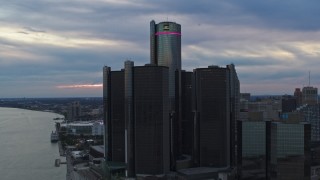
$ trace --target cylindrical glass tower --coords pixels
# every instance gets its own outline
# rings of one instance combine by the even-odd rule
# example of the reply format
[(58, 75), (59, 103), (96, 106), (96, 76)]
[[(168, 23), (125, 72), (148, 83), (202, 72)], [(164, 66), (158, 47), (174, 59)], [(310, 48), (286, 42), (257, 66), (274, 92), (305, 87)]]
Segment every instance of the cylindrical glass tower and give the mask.
[(150, 60), (151, 64), (156, 64), (159, 66), (165, 66), (169, 68), (168, 76), (169, 78), (168, 87), (170, 103), (169, 105), (170, 119), (171, 146), (170, 150), (171, 156), (170, 160), (171, 162), (171, 170), (175, 170), (175, 163), (179, 154), (181, 150), (181, 97), (181, 25), (173, 22), (162, 22), (156, 25), (155, 21), (150, 21)]
[[(150, 60), (151, 64), (156, 64), (160, 66), (164, 66), (169, 67), (169, 96), (172, 100), (171, 105), (171, 109), (174, 110), (175, 98), (176, 94), (180, 94), (176, 92), (176, 87), (181, 87), (179, 86), (180, 82), (179, 80), (181, 69), (181, 25), (173, 22), (162, 22), (156, 25), (154, 21), (150, 21), (150, 46), (151, 58)], [(175, 82), (178, 80), (179, 82)]]

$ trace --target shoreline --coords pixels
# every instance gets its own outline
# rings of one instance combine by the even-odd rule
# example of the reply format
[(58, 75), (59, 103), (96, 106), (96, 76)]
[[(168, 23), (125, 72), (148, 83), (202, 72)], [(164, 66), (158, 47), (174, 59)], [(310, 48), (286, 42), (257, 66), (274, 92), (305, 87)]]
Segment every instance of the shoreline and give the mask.
[(16, 107), (0, 107), (0, 108), (5, 109), (16, 109), (25, 110), (39, 112), (44, 112), (49, 113), (56, 114), (63, 117), (64, 118), (66, 117), (62, 114), (60, 114), (56, 112), (49, 110), (43, 110), (31, 109)]

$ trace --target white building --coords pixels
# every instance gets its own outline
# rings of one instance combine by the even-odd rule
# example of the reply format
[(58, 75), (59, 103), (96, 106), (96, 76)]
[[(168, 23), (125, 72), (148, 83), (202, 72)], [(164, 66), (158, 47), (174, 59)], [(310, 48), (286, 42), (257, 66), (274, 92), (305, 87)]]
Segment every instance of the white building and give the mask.
[(97, 121), (93, 123), (92, 128), (92, 135), (104, 135), (104, 125), (103, 121)]
[(62, 123), (61, 126), (62, 127), (66, 128), (66, 130), (69, 134), (78, 135), (82, 134), (85, 135), (104, 135), (104, 125), (102, 120), (98, 121), (81, 121), (69, 123)]

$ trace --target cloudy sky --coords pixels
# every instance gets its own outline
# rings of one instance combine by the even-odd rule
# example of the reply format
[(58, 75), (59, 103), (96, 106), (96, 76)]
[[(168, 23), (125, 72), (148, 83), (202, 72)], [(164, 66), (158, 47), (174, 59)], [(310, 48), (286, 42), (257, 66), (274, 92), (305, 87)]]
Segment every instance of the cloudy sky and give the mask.
[(258, 95), (267, 94), (292, 94), (295, 87), (302, 87), (308, 85), (308, 75), (311, 71), (311, 86), (320, 86), (320, 0), (270, 0), (266, 1), (248, 0), (230, 0), (226, 1), (200, 0), (196, 1), (176, 0), (19, 0), (1, 1), (0, 10), (0, 98), (9, 97), (67, 97), (102, 96), (102, 67), (106, 65), (111, 66), (113, 70), (118, 70), (123, 67), (124, 60), (129, 59), (135, 61), (135, 65), (142, 65), (149, 62), (149, 24), (152, 19), (158, 22), (170, 20), (182, 25), (182, 63), (183, 69), (189, 70), (210, 65), (224, 66), (231, 63), (235, 64), (241, 85), (241, 91)]

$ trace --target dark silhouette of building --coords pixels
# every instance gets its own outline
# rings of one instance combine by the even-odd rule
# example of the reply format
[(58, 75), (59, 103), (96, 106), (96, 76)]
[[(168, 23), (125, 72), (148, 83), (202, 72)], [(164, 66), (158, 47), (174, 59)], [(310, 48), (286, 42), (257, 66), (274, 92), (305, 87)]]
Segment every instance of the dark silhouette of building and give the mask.
[(193, 121), (192, 100), (192, 85), (193, 73), (191, 72), (182, 71), (181, 74), (181, 113), (181, 134), (182, 138), (181, 149), (182, 149), (181, 153), (183, 154), (192, 155), (193, 153), (193, 136), (194, 132), (193, 125)]
[(160, 66), (143, 66), (134, 68), (134, 86), (133, 90), (134, 94), (134, 102), (135, 126), (134, 124), (135, 138), (134, 146), (135, 152), (135, 169), (137, 174), (165, 174), (169, 172), (170, 168), (170, 143), (169, 112), (168, 76), (168, 68)]
[(151, 64), (136, 67), (132, 61), (126, 61), (124, 70), (112, 72), (110, 67), (104, 67), (104, 77), (103, 94), (105, 127), (107, 130), (105, 136), (105, 155), (108, 162), (126, 162), (126, 177), (134, 177), (142, 175), (165, 175), (172, 171), (193, 167), (200, 168), (189, 171), (196, 177), (210, 176), (202, 171), (201, 167), (216, 175), (225, 175), (234, 177), (237, 173), (241, 158), (238, 152), (241, 147), (237, 130), (237, 121), (239, 117), (239, 81), (233, 63), (223, 68), (214, 66), (196, 69), (192, 72), (181, 71), (181, 25), (171, 22), (162, 22), (158, 24), (151, 20), (150, 27), (150, 40)]
[(127, 165), (127, 177), (134, 177), (138, 174), (144, 174), (155, 175), (168, 173), (170, 169), (170, 131), (169, 108), (168, 67), (153, 65), (139, 66), (135, 67), (132, 61), (126, 61), (124, 70), (120, 71), (113, 71), (108, 67), (104, 67), (104, 94), (106, 126), (108, 130), (107, 136), (107, 160), (115, 162), (125, 162)]
[(271, 125), (271, 121), (265, 121), (261, 120), (249, 121), (238, 121), (240, 127), (238, 132), (241, 137), (242, 141), (241, 146), (242, 147), (241, 152), (242, 156), (241, 163), (241, 174), (240, 179), (245, 180), (249, 180), (253, 179), (258, 180), (266, 180), (270, 179), (270, 175), (269, 171), (270, 167), (270, 151)]
[(124, 140), (125, 132), (125, 127), (124, 104), (124, 71), (111, 71), (110, 67), (105, 66), (103, 70), (104, 72), (103, 96), (104, 102), (104, 122), (106, 131), (105, 132), (107, 140), (106, 152), (107, 156), (107, 160), (111, 161), (120, 162), (125, 162), (125, 138)]
[(294, 92), (294, 97), (295, 97), (297, 101), (297, 105), (298, 107), (302, 105), (302, 93), (300, 89), (301, 88), (296, 88)]
[(111, 79), (111, 68), (107, 66), (104, 66), (103, 69), (103, 112), (104, 130), (105, 128), (104, 135), (104, 143), (105, 147), (104, 156), (106, 161), (111, 161), (112, 159), (112, 153), (111, 149), (112, 145), (112, 141), (111, 134), (112, 136), (111, 125)]
[(181, 25), (174, 22), (161, 22), (157, 24), (152, 20), (150, 23), (150, 63), (155, 64), (161, 66), (165, 66), (169, 68), (168, 72), (169, 78), (169, 95), (170, 101), (169, 110), (171, 115), (170, 118), (170, 124), (172, 131), (170, 135), (171, 141), (170, 154), (171, 152), (171, 169), (174, 170), (176, 169), (176, 161), (178, 157), (182, 152), (182, 135), (181, 102)]
[(282, 111), (283, 113), (290, 112), (294, 112), (292, 111), (296, 110), (297, 106), (297, 99), (293, 96), (287, 95), (283, 95), (281, 100), (282, 102)]
[(69, 121), (77, 121), (81, 120), (81, 106), (79, 101), (76, 101), (71, 103), (68, 105), (67, 117), (65, 118)]
[(240, 99), (244, 99), (248, 101), (251, 101), (251, 94), (249, 93), (240, 93)]
[(219, 167), (234, 167), (236, 170), (237, 164), (237, 152), (236, 119), (238, 118), (239, 98), (239, 82), (233, 65), (229, 65), (225, 68), (214, 66), (210, 66), (207, 68), (199, 68), (194, 70), (194, 95), (195, 99), (194, 106), (196, 118), (195, 127), (195, 150), (194, 154), (195, 164), (200, 166)]

